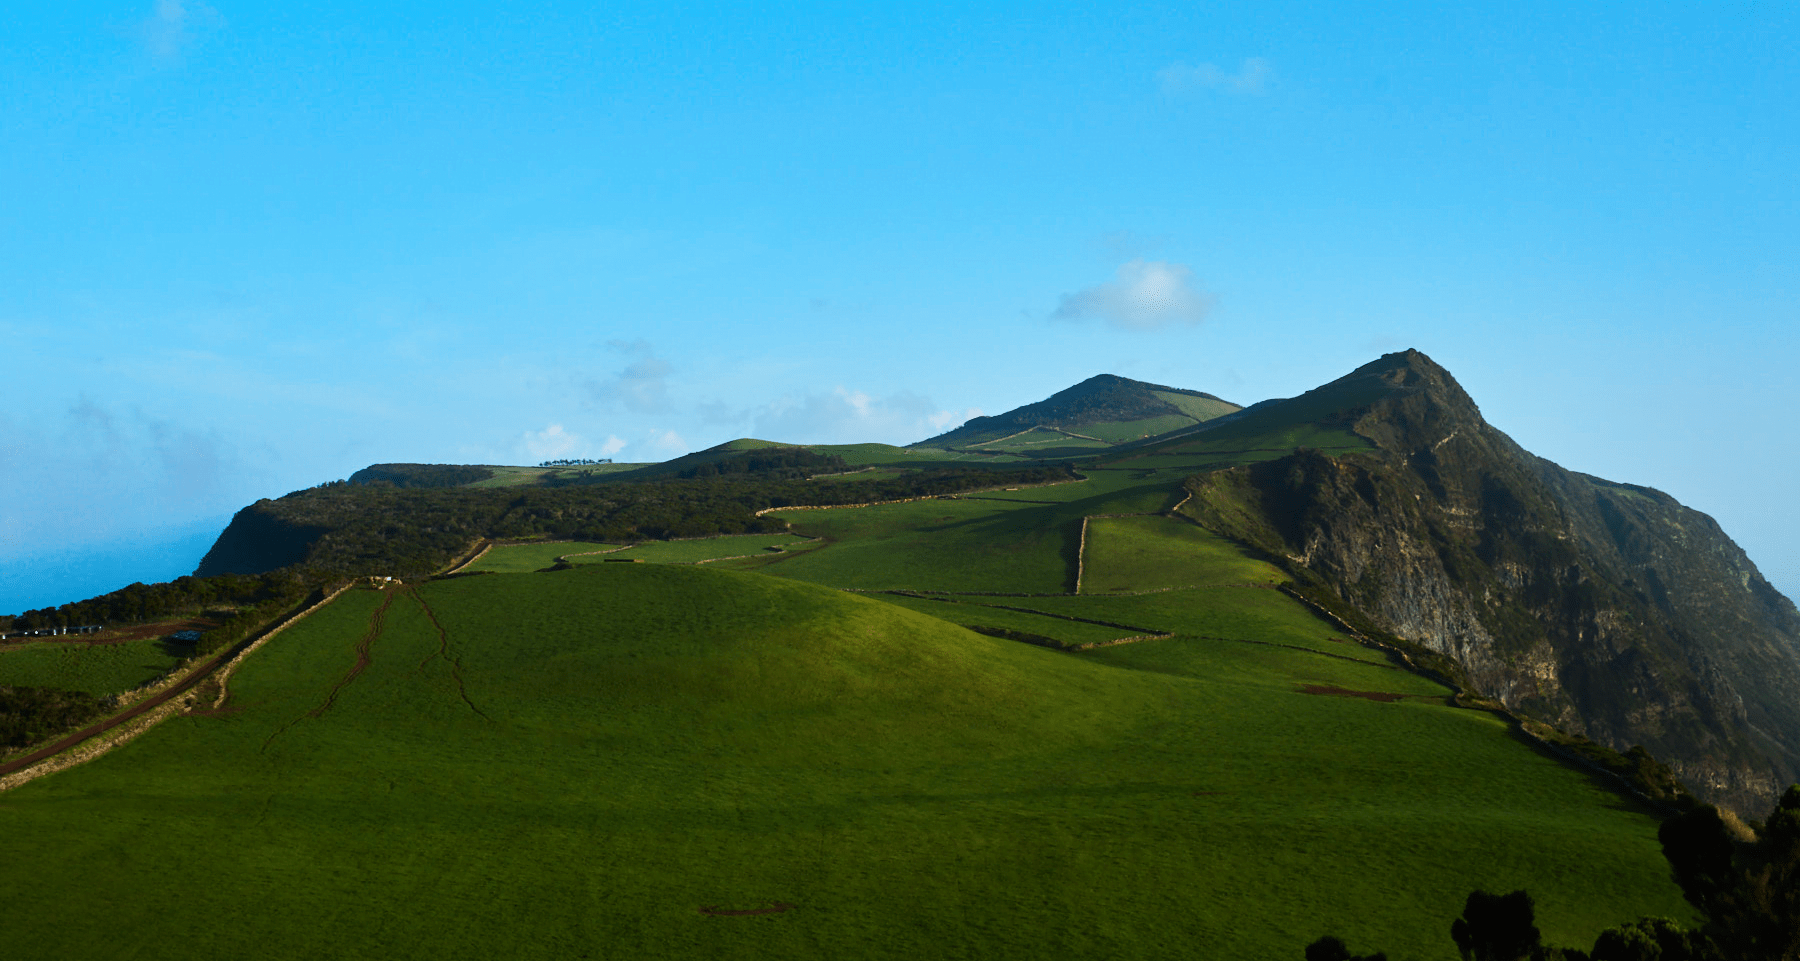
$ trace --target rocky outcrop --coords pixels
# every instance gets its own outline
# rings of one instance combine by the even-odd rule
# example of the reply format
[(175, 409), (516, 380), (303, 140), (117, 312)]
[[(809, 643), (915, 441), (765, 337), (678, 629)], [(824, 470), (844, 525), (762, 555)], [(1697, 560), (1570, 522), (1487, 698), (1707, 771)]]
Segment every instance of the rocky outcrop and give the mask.
[(1699, 796), (1746, 810), (1763, 811), (1800, 770), (1800, 614), (1711, 519), (1658, 491), (1571, 472), (1525, 451), (1489, 424), (1449, 373), (1415, 350), (1388, 356), (1288, 404), (1372, 441), (1374, 451), (1337, 457), (1304, 450), (1275, 461), (1197, 476), (1185, 511), (1218, 530), (1250, 542), (1292, 570), (1316, 577), (1384, 629), (1456, 659), (1474, 687), (1514, 709), (1621, 750), (1640, 743), (1675, 768)]

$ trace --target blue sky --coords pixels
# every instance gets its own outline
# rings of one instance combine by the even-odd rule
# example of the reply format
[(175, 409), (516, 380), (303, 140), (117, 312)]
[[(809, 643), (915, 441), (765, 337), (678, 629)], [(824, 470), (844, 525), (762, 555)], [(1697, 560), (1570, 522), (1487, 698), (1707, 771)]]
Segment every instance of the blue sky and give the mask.
[(980, 412), (999, 413), (1102, 371), (1208, 391), (1242, 403), (1305, 391), (1387, 351), (1417, 346), (1451, 369), (1501, 430), (1565, 467), (1660, 488), (1717, 518), (1781, 590), (1800, 594), (1800, 516), (1792, 502), (1800, 306), (1800, 16), (1794, 5), (1458, 5), (1138, 4), (1126, 9), (1054, 4), (244, 4), (138, 0), (30, 6), (11, 12), (0, 46), (0, 459), (0, 609), (19, 609), (185, 572), (235, 508), (384, 461), (532, 463), (550, 456), (656, 460), (744, 435), (791, 442), (916, 441)]

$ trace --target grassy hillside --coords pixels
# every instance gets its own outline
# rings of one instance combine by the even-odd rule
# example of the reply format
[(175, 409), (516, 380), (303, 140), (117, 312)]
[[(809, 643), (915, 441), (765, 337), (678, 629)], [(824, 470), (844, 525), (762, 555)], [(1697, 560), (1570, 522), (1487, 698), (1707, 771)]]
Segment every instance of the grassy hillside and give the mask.
[(1112, 375), (1098, 375), (1042, 400), (993, 417), (976, 417), (961, 426), (914, 446), (922, 448), (1013, 453), (1036, 457), (1059, 457), (1145, 439), (1175, 430), (1192, 427), (1239, 410), (1239, 406), (1202, 392), (1154, 385)]
[(553, 566), (558, 559), (567, 555), (616, 550), (623, 545), (578, 541), (554, 541), (541, 543), (497, 545), (489, 549), (478, 559), (461, 570), (468, 572), (520, 573), (541, 570)]
[(191, 644), (184, 647), (158, 638), (107, 644), (89, 644), (76, 641), (58, 641), (8, 645), (0, 648), (0, 686), (46, 687), (83, 692), (98, 696), (128, 691), (164, 675), (177, 666), (191, 651)]
[[(1181, 637), (1070, 655), (980, 636), (897, 606), (777, 579), (692, 567), (624, 564), (441, 581), (394, 593), (353, 592), (257, 653), (234, 680), (231, 712), (177, 719), (103, 759), (0, 795), (0, 863), (34, 867), (0, 907), (13, 957), (476, 957), (789, 958), (1298, 957), (1304, 944), (1328, 930), (1403, 958), (1453, 958), (1444, 927), (1471, 886), (1532, 889), (1547, 937), (1571, 944), (1637, 914), (1686, 914), (1655, 847), (1654, 824), (1581, 776), (1520, 747), (1492, 717), (1442, 706), (1440, 688), (1389, 668), (1277, 647)], [(1303, 693), (1302, 684), (1416, 695), (1393, 703)], [(105, 905), (71, 924), (71, 905)]]

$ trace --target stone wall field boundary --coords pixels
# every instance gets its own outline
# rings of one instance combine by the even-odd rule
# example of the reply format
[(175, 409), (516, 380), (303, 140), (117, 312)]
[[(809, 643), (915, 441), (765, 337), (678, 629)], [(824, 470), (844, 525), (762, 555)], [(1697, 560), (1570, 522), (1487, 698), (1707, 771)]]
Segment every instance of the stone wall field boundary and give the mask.
[[(26, 768), (0, 778), (0, 793), (36, 779), (89, 761), (139, 736), (167, 718), (183, 712), (189, 706), (188, 697), (174, 698), (144, 713)], [(226, 682), (230, 674), (242, 660), (278, 633), (334, 600), (352, 587), (354, 583), (339, 588), (318, 602), (287, 618), (225, 661), (214, 665), (211, 676), (200, 680), (217, 680), (220, 693), (212, 708), (222, 706), (226, 696)], [(137, 703), (190, 680), (190, 675), (175, 675), (134, 692), (126, 706)]]
[(178, 700), (171, 700), (155, 709), (28, 768), (0, 778), (0, 792), (7, 791), (36, 779), (79, 765), (137, 737), (165, 719), (181, 712), (184, 705)]
[(1084, 572), (1086, 544), (1090, 517), (1083, 516), (1082, 520), (1078, 545), (1076, 570), (1072, 594), (1080, 594)]
[(219, 669), (215, 676), (220, 692), (211, 707), (215, 711), (223, 706), (228, 696), (228, 682), (231, 675), (243, 660), (278, 634), (336, 599), (354, 586), (353, 582), (339, 588), (315, 604), (296, 614), (272, 629), (245, 648)]
[(477, 547), (470, 556), (458, 563), (454, 564), (437, 576), (446, 576), (460, 572), (477, 561), (497, 545), (495, 541), (485, 540), (477, 542)]

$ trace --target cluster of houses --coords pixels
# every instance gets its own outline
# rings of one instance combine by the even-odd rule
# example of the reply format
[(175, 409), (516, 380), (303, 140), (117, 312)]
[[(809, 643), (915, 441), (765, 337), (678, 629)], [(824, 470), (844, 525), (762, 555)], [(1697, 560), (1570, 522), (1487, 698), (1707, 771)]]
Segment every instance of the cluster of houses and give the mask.
[(44, 637), (77, 634), (95, 634), (105, 629), (100, 625), (85, 625), (81, 626), (41, 628), (33, 630), (16, 631), (0, 635), (0, 640), (19, 638)]

